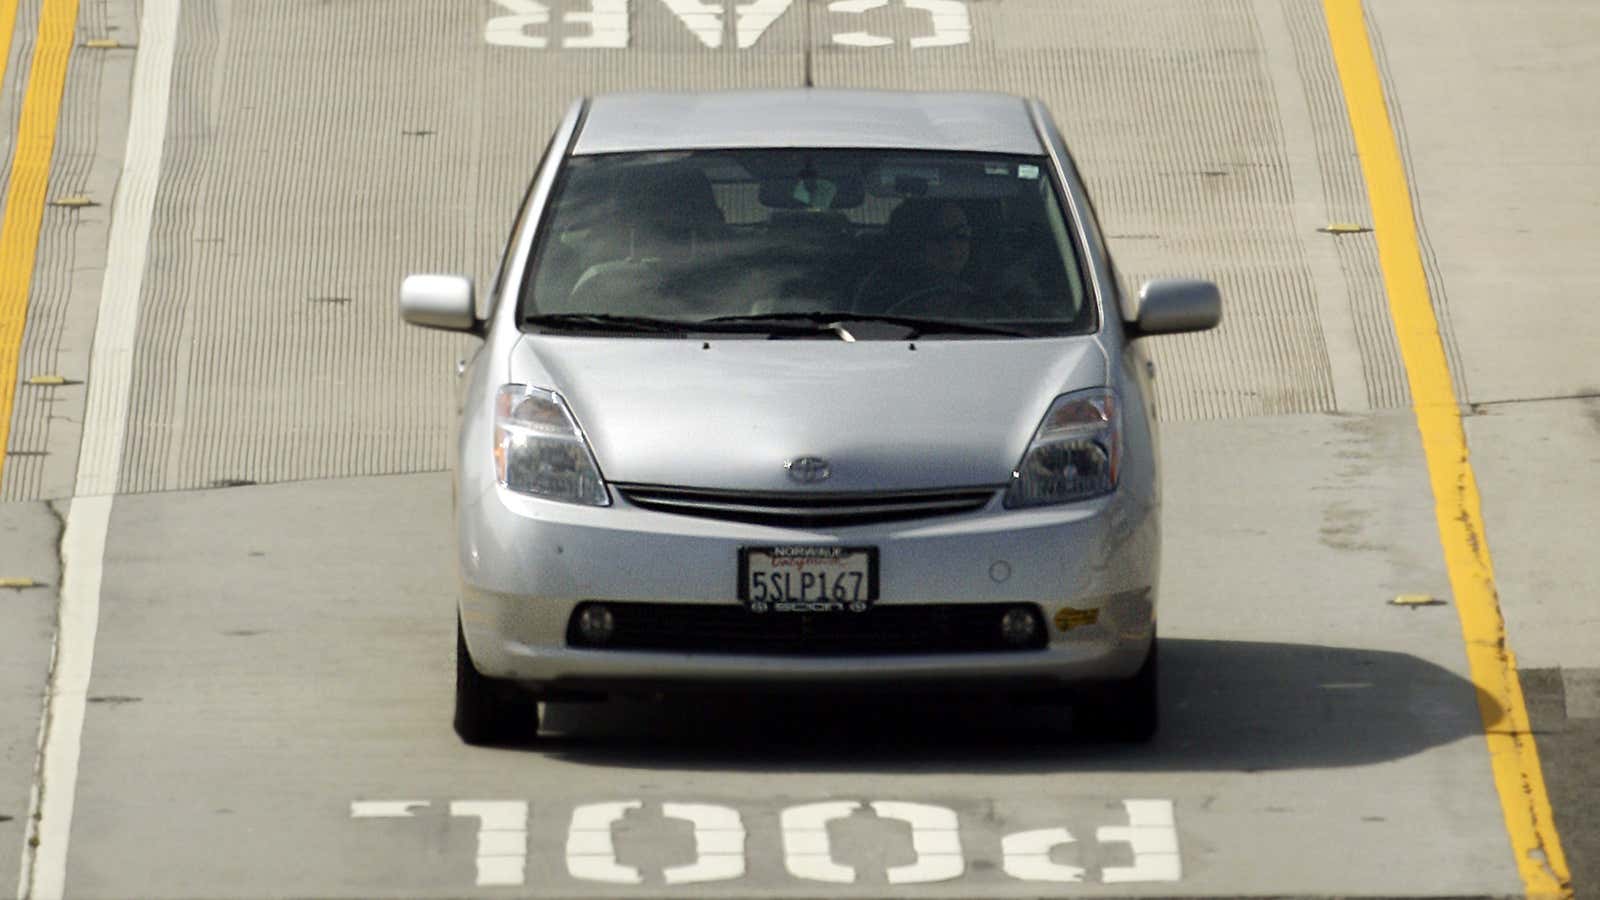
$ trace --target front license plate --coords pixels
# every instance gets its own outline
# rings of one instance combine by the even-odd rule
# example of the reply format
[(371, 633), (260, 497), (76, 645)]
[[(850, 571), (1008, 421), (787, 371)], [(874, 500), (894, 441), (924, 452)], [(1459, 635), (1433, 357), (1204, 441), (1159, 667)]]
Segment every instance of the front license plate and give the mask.
[(864, 612), (878, 596), (877, 548), (868, 547), (786, 546), (742, 548), (739, 552), (739, 597), (752, 612)]

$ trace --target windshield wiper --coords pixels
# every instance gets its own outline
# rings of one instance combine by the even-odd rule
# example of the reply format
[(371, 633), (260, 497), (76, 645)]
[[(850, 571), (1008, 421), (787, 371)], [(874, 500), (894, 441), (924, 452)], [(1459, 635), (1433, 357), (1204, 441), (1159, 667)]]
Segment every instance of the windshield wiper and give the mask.
[(903, 339), (913, 339), (932, 334), (966, 334), (1023, 337), (1029, 334), (1019, 330), (964, 321), (905, 316), (841, 312), (816, 311), (715, 317), (703, 321), (707, 323), (744, 323), (798, 321), (829, 325), (859, 322), (879, 323), (902, 326), (911, 330)]
[(531, 314), (523, 319), (523, 323), (558, 330), (633, 332), (680, 334), (685, 332), (685, 323), (667, 319), (639, 316), (622, 316), (607, 314), (570, 313)]
[(634, 333), (677, 335), (711, 332), (718, 333), (749, 333), (806, 336), (828, 333), (828, 329), (811, 326), (784, 326), (756, 321), (685, 320), (640, 316), (587, 313), (549, 313), (524, 316), (523, 323), (553, 330), (587, 332)]

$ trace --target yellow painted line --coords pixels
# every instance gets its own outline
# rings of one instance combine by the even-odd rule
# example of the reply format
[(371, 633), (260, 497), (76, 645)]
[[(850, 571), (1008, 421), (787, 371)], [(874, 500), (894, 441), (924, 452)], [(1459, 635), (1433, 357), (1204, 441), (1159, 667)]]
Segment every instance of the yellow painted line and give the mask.
[[(56, 129), (77, 18), (79, 0), (44, 0), (18, 127), (0, 233), (0, 478), (4, 478), (4, 451), (8, 445), (20, 353)], [(10, 4), (13, 18), (15, 4)]]
[(4, 86), (4, 79), (8, 65), (18, 8), (22, 0), (0, 0), (0, 87)]
[(1328, 29), (1372, 209), (1374, 231), (1391, 314), (1406, 369), (1435, 501), (1437, 524), (1486, 735), (1494, 779), (1519, 872), (1529, 897), (1572, 897), (1569, 870), (1559, 840), (1512, 652), (1508, 647), (1476, 485), (1459, 408), (1424, 273), (1409, 190), (1368, 35), (1361, 0), (1323, 0)]

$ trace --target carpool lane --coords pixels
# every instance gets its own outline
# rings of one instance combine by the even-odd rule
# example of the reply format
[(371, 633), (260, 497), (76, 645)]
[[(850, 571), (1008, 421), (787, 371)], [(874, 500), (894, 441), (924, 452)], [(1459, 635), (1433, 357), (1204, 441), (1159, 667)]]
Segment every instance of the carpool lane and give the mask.
[[(526, 1), (487, 3), (469, 30), (401, 8), (371, 13), (316, 4), (191, 6), (185, 49), (247, 64), (178, 81), (172, 177), (136, 237), (167, 257), (152, 264), (151, 282), (192, 277), (192, 291), (159, 293), (177, 322), (254, 310), (276, 331), (230, 328), (281, 355), (246, 381), (221, 366), (136, 364), (130, 343), (108, 378), (97, 334), (91, 411), (77, 487), (110, 539), (93, 695), (84, 666), (75, 701), (86, 726), (70, 874), (63, 841), (45, 836), (61, 875), (31, 896), (325, 895), (461, 895), (473, 884), (477, 824), (450, 813), (454, 802), (528, 803), (526, 891), (555, 896), (616, 891), (572, 877), (568, 821), (579, 805), (642, 797), (646, 812), (617, 825), (616, 852), (659, 890), (665, 868), (694, 858), (687, 824), (660, 815), (661, 802), (712, 801), (740, 810), (749, 829), (749, 879), (719, 886), (730, 895), (816, 893), (824, 889), (786, 875), (777, 813), (789, 803), (879, 798), (947, 805), (961, 814), (965, 880), (922, 890), (994, 895), (1031, 890), (1000, 871), (1002, 833), (1069, 826), (1078, 844), (1055, 855), (1084, 865), (1091, 883), (1138, 860), (1097, 830), (1118, 831), (1130, 797), (1174, 802), (1183, 881), (1124, 888), (1168, 894), (1512, 894), (1515, 882), (1478, 733), (1511, 694), (1481, 692), (1482, 724), (1448, 609), (1399, 610), (1383, 602), (1397, 591), (1447, 591), (1426, 497), (1440, 475), (1406, 414), (1326, 415), (1309, 374), (1301, 414), (1174, 422), (1168, 429), (1171, 523), (1163, 625), (1173, 639), (1168, 732), (1149, 749), (1056, 746), (984, 709), (947, 722), (940, 707), (912, 708), (903, 734), (867, 715), (801, 717), (818, 728), (765, 735), (767, 712), (565, 706), (553, 742), (536, 751), (484, 751), (460, 747), (448, 731), (450, 564), (446, 481), (438, 474), (336, 480), (332, 463), (277, 469), (282, 446), (216, 419), (170, 412), (162, 378), (214, 392), (273, 435), (318, 431), (360, 475), (411, 467), (303, 419), (303, 397), (391, 394), (400, 375), (448, 385), (442, 342), (402, 354), (385, 329), (351, 316), (377, 310), (391, 320), (391, 265), (360, 242), (329, 252), (331, 212), (264, 206), (298, 243), (264, 244), (223, 211), (254, 208), (231, 185), (276, 194), (306, 160), (253, 146), (247, 118), (311, 143), (349, 126), (351, 157), (310, 152), (330, 203), (351, 209), (351, 234), (374, 234), (373, 221), (398, 222), (371, 246), (415, 242), (468, 268), (494, 249), (512, 201), (542, 133), (514, 152), (472, 131), (472, 172), (459, 209), (442, 203), (426, 221), (374, 212), (387, 188), (370, 166), (374, 146), (436, 172), (463, 171), (439, 146), (469, 132), (433, 106), (472, 82), (495, 98), (555, 109), (601, 75), (625, 87), (670, 77), (697, 84), (734, 78), (732, 48), (701, 56), (700, 40), (654, 0), (632, 0), (634, 46), (557, 57), (554, 41), (574, 39), (583, 2), (557, 2), (542, 25)], [(1242, 188), (1283, 167), (1266, 128), (1248, 142), (1207, 144), (1200, 174), (1140, 158), (1121, 210), (1120, 250), (1157, 241), (1184, 212), (1267, 206)], [(296, 59), (228, 35), (229, 18), (274, 17), (285, 46), (325, 38), (362, 52), (399, 51), (436, 40), (449, 64), (413, 64), (419, 76), (338, 81), (360, 113), (221, 100), (281, 93), (285, 65), (317, 66), (327, 50)], [(1162, 78), (1250, 55), (1185, 36), (1171, 3), (1121, 7), (1181, 47), (1116, 56), (1129, 30), (1083, 28), (1106, 48), (1036, 48), (1053, 63), (1138, 57)], [(858, 13), (812, 8), (820, 72), (878, 51), (828, 45), (828, 34), (853, 27), (926, 41), (923, 2)], [(860, 868), (862, 889), (904, 895), (882, 878), (912, 852), (902, 835), (867, 816), (842, 825), (837, 860)], [(972, 64), (1005, 74), (996, 40), (1041, 41), (1059, 21), (1028, 32), (1010, 11), (1044, 6), (1008, 0), (972, 6)], [(125, 426), (128, 438), (188, 434), (167, 481), (145, 473), (145, 495), (116, 500)], [(493, 17), (522, 20), (522, 40), (549, 37), (551, 48), (469, 50)], [(1283, 388), (1276, 371), (1250, 372), (1207, 393), (1244, 405)], [(413, 820), (351, 821), (353, 801), (429, 800)], [(435, 404), (407, 395), (415, 420), (370, 415), (371, 429), (432, 434)], [(202, 347), (207, 339), (146, 318), (141, 353), (157, 342)], [(1218, 0), (1203, 10), (1219, 38), (1249, 38), (1230, 18), (1249, 5)], [(963, 57), (918, 48), (865, 73), (871, 77)], [(217, 485), (217, 476), (322, 481), (163, 493), (164, 487)], [(372, 383), (325, 364), (390, 359), (403, 361)], [(763, 38), (797, 57), (798, 5)], [(132, 425), (117, 377), (156, 383)], [(1244, 280), (1239, 299), (1279, 308), (1275, 286)], [(215, 462), (229, 446), (261, 469), (231, 471)], [(1111, 22), (1111, 4), (1086, 4), (1074, 22)], [(307, 289), (282, 277), (282, 260), (314, 270)], [(463, 73), (461, 85), (422, 87), (435, 71)], [(1171, 207), (1178, 183), (1195, 190), (1193, 209)], [(1175, 351), (1162, 375), (1173, 389), (1185, 358)], [(487, 118), (490, 135), (537, 131)], [(326, 357), (284, 355), (281, 348), (332, 347)], [(1233, 324), (1271, 322), (1238, 303)], [(492, 229), (494, 235), (456, 246), (455, 234)], [(268, 259), (267, 269), (241, 267), (240, 252)], [(1276, 239), (1290, 228), (1264, 214)], [(1293, 358), (1313, 372), (1315, 351)]]

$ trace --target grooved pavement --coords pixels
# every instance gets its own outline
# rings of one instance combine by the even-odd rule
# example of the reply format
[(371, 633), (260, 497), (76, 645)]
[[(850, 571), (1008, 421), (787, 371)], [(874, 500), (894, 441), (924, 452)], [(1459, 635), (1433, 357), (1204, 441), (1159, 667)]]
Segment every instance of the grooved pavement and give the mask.
[[(83, 49), (83, 42), (100, 37), (132, 42), (136, 28), (131, 7), (120, 4), (82, 4), (75, 31), (78, 46), (71, 55), (49, 176), (48, 201), (77, 196), (87, 198), (92, 205), (81, 207), (46, 206), (43, 215), (13, 407), (8, 457), (0, 484), (0, 501), (70, 498), (86, 396), (88, 353), (100, 294), (111, 209), (120, 169), (134, 49)], [(70, 383), (59, 386), (28, 385), (27, 378), (57, 374)]]
[[(969, 4), (973, 42), (964, 46), (885, 51), (840, 45), (832, 38), (849, 26), (903, 42), (928, 30), (926, 15), (897, 5), (847, 18), (821, 4), (795, 7), (772, 23), (755, 47), (709, 49), (660, 3), (634, 3), (629, 50), (490, 47), (482, 35), (489, 13), (470, 7), (377, 15), (360, 4), (187, 4), (173, 116), (146, 289), (122, 489), (131, 492), (439, 469), (447, 463), (452, 417), (448, 371), (471, 342), (405, 329), (394, 314), (395, 287), (409, 270), (471, 271), (485, 288), (516, 204), (550, 131), (572, 97), (611, 89), (795, 85), (810, 71), (818, 86), (989, 88), (1042, 96), (1058, 115), (1095, 192), (1126, 279), (1183, 273), (1215, 278), (1229, 297), (1225, 326), (1213, 336), (1175, 338), (1157, 347), (1164, 417), (1174, 420), (1333, 410), (1335, 401), (1313, 284), (1290, 210), (1294, 202), (1280, 125), (1261, 63), (1262, 46), (1246, 0), (1076, 3), (1067, 14), (1040, 0)], [(1379, 331), (1361, 339), (1373, 406), (1403, 399)], [(1352, 305), (1370, 314), (1375, 298), (1370, 244), (1341, 239)], [(1322, 55), (1306, 76), (1321, 95), (1331, 91), (1326, 49), (1302, 46), (1292, 52)], [(554, 42), (573, 28), (559, 19), (546, 30)]]
[[(928, 22), (900, 4), (854, 17), (796, 5), (750, 51), (708, 50), (655, 0), (636, 0), (628, 51), (486, 48), (481, 31), (499, 4), (190, 2), (186, 2), (165, 180), (156, 221), (124, 490), (147, 492), (242, 481), (328, 478), (316, 483), (118, 498), (71, 870), (78, 895), (461, 894), (472, 884), (472, 830), (442, 814), (415, 826), (350, 822), (349, 799), (387, 797), (536, 796), (530, 870), (562, 888), (561, 819), (571, 805), (632, 791), (650, 800), (691, 792), (750, 810), (753, 871), (782, 879), (771, 819), (776, 804), (887, 789), (954, 807), (977, 822), (971, 891), (994, 887), (994, 829), (1066, 823), (1089, 835), (1122, 795), (1176, 799), (1189, 892), (1510, 893), (1515, 887), (1450, 610), (1389, 608), (1393, 593), (1444, 589), (1409, 417), (1332, 415), (1327, 347), (1292, 205), (1305, 203), (1262, 56), (1288, 49), (1310, 108), (1316, 172), (1330, 219), (1361, 208), (1315, 5), (1282, 2), (1293, 46), (1269, 48), (1246, 2), (974, 0), (972, 46), (911, 51), (837, 47), (830, 35), (854, 27), (906, 40)], [(818, 717), (820, 752), (795, 751), (761, 730), (773, 710), (681, 721), (566, 708), (546, 754), (467, 750), (448, 734), (449, 566), (442, 479), (332, 478), (442, 466), (450, 433), (449, 364), (471, 342), (401, 329), (392, 308), (399, 276), (416, 268), (464, 269), (485, 281), (535, 157), (572, 95), (624, 87), (794, 85), (808, 68), (819, 84), (985, 85), (1045, 95), (1080, 153), (1129, 279), (1166, 265), (1224, 280), (1232, 317), (1214, 345), (1176, 343), (1159, 351), (1167, 416), (1170, 427), (1172, 536), (1163, 624), (1175, 637), (1171, 730), (1142, 755), (1019, 742), (924, 709), (921, 724), (844, 765), (875, 719)], [(25, 725), (6, 746), (0, 837), (13, 838), (51, 611), (47, 594), (0, 608), (19, 653), (5, 655), (6, 722)], [(1371, 407), (1405, 403), (1375, 304), (1370, 240), (1355, 235), (1335, 242)], [(654, 878), (693, 848), (647, 823), (618, 842)], [(81, 216), (48, 236), (52, 280), (95, 256)], [(866, 835), (841, 855), (874, 871), (912, 857), (902, 833)], [(30, 332), (28, 354), (72, 344), (70, 298)], [(48, 560), (51, 525), (40, 506), (12, 504), (29, 537), (24, 556)], [(64, 140), (118, 131), (69, 109)], [(7, 498), (50, 490), (50, 467), (4, 487)], [(134, 9), (129, 2), (84, 0), (86, 22)], [(745, 730), (746, 747), (705, 746), (714, 729)], [(554, 39), (582, 30), (559, 20), (543, 31)], [(49, 441), (70, 440), (70, 425), (51, 421)]]

